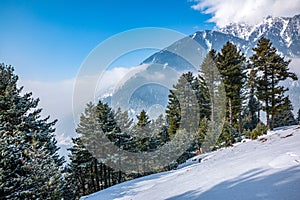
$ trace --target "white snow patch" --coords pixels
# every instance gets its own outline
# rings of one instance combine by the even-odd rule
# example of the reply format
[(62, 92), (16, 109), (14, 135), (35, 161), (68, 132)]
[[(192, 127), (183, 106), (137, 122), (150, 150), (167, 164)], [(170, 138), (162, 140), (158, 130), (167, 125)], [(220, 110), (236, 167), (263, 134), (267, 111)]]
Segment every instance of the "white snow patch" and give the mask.
[(196, 36), (197, 34), (198, 33), (194, 33), (192, 37), (193, 40)]
[(211, 50), (212, 48), (212, 44), (209, 40), (205, 39), (205, 42), (208, 48), (208, 50)]
[[(143, 199), (147, 200), (174, 199), (198, 199), (213, 200), (217, 199), (228, 200), (247, 200), (258, 199), (279, 200), (283, 199), (296, 200), (300, 200), (300, 195), (299, 191), (300, 185), (300, 126), (284, 127), (284, 128), (269, 132), (268, 135), (261, 136), (258, 140), (241, 143), (235, 146), (195, 157), (186, 162), (192, 163), (193, 159), (198, 162), (191, 165), (182, 166), (180, 169), (148, 176), (122, 183), (80, 199), (91, 200), (101, 199), (136, 200)], [(199, 163), (200, 157), (202, 161)]]
[(206, 31), (203, 31), (203, 36), (202, 34), (203, 38), (206, 38), (206, 34), (207, 36)]

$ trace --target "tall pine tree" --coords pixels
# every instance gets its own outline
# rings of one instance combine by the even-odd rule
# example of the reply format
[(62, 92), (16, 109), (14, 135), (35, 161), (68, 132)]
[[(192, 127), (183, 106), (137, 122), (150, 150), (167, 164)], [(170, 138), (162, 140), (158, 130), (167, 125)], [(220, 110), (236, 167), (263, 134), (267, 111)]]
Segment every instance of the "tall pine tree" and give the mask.
[(288, 78), (295, 80), (297, 80), (296, 74), (289, 72), (288, 66), (291, 60), (285, 61), (283, 56), (278, 53), (276, 48), (272, 46), (272, 44), (269, 39), (262, 37), (258, 42), (257, 46), (253, 49), (254, 53), (249, 59), (253, 70), (255, 70), (256, 74), (256, 81), (255, 79), (257, 90), (257, 98), (263, 102), (262, 109), (266, 112), (266, 116), (268, 129), (274, 129), (274, 122), (276, 115), (278, 115), (280, 111), (281, 104), (284, 104), (284, 94), (288, 89), (281, 85), (280, 83)]
[(217, 66), (219, 70), (222, 77), (226, 93), (227, 99), (227, 115), (228, 121), (230, 126), (232, 126), (237, 129), (241, 133), (242, 131), (242, 120), (241, 116), (242, 112), (242, 106), (244, 98), (244, 90), (243, 90), (246, 80), (245, 63), (245, 56), (237, 48), (233, 43), (227, 42), (222, 48), (220, 53), (217, 54)]
[(297, 120), (296, 120), (292, 111), (293, 111), (293, 107), (291, 102), (288, 96), (284, 99), (284, 103), (280, 105), (278, 112), (279, 114), (276, 115), (273, 122), (275, 124), (271, 126), (275, 127), (273, 128), (284, 126), (289, 126), (298, 124)]
[(58, 149), (54, 135), (55, 130), (54, 127), (56, 120), (48, 123), (49, 117), (43, 119), (40, 117), (42, 109), (37, 108), (39, 100), (33, 99), (31, 93), (22, 94), (22, 88), (17, 87), (18, 76), (14, 74), (14, 69), (10, 66), (6, 66), (2, 63), (0, 66), (0, 153), (0, 199), (59, 199), (62, 194), (63, 185), (62, 172), (62, 165), (64, 161), (58, 154)]
[[(215, 145), (223, 127), (224, 120), (226, 108), (226, 96), (224, 86), (221, 75), (217, 67), (216, 62), (216, 51), (213, 49), (208, 52), (208, 53), (203, 62), (200, 68), (198, 77), (205, 80), (206, 89), (203, 91), (207, 91), (209, 100), (210, 106), (210, 116), (207, 118), (210, 120), (204, 119), (200, 127), (205, 127), (205, 132), (201, 131), (199, 133), (205, 134), (203, 139), (205, 138), (201, 146), (204, 151), (209, 151), (213, 149)], [(199, 130), (203, 130), (202, 128)]]

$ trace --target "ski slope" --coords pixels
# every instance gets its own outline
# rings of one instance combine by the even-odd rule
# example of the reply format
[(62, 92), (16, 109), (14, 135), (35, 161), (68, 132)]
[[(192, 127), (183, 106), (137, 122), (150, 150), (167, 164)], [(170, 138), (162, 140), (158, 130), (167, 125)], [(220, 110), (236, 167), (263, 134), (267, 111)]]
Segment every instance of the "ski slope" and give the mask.
[(216, 151), (208, 154), (200, 156), (200, 160), (196, 157), (187, 161), (176, 170), (152, 175), (129, 181), (81, 198), (85, 200), (108, 200), (112, 199), (121, 200), (153, 200), (166, 199), (170, 200), (193, 199), (216, 200), (218, 199), (227, 200), (251, 200), (255, 199), (268, 200), (300, 200), (300, 126), (293, 126), (291, 127), (285, 127), (275, 131), (270, 132), (256, 140), (239, 143), (232, 147)]

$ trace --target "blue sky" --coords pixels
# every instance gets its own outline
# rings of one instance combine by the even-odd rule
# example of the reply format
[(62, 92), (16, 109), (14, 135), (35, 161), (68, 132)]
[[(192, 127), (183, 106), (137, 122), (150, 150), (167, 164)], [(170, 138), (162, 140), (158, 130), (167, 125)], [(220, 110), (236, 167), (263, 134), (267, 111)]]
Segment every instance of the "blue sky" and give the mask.
[[(52, 119), (58, 119), (56, 135), (59, 145), (70, 144), (70, 138), (74, 136), (76, 126), (72, 116), (73, 109), (72, 105), (73, 99), (74, 81), (81, 65), (92, 50), (102, 42), (116, 34), (135, 28), (152, 27), (158, 27), (172, 29), (188, 35), (202, 29), (213, 29), (215, 23), (206, 22), (212, 14), (204, 14), (192, 8), (193, 2), (186, 0), (121, 0), (113, 1), (109, 0), (89, 1), (67, 1), (45, 0), (41, 1), (27, 0), (0, 0), (0, 61), (13, 66), (20, 79), (20, 85), (24, 86), (25, 91), (33, 92), (34, 97), (40, 97), (40, 105), (43, 109), (44, 116), (50, 115)], [(106, 87), (110, 87), (130, 71), (130, 66), (136, 66), (154, 52), (151, 50), (132, 52), (121, 57), (114, 63), (116, 67), (124, 67), (119, 69), (108, 72), (108, 78), (104, 80)]]
[(0, 39), (0, 55), (1, 61), (14, 66), (18, 75), (23, 79), (52, 81), (67, 79), (76, 76), (78, 69), (85, 58), (94, 47), (104, 40), (115, 34), (134, 28), (147, 27), (161, 27), (173, 29), (186, 34), (191, 34), (197, 30), (202, 29), (212, 29), (216, 24), (205, 22), (212, 16), (203, 14), (191, 8), (193, 2), (185, 0), (154, 0), (150, 1), (132, 0), (121, 0), (113, 1), (109, 0), (93, 1), (63, 1), (47, 0), (43, 1), (31, 0), (22, 1), (10, 0), (11, 1), (1, 0), (0, 5), (0, 24), (1, 28)]

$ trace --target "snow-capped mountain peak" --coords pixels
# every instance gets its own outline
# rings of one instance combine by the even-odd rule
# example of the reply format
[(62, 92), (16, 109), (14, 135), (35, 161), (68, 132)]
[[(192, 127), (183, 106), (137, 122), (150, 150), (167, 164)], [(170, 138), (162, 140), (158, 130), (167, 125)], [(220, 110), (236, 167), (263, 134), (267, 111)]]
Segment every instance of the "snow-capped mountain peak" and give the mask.
[(269, 16), (265, 18), (262, 22), (255, 25), (250, 25), (243, 23), (233, 23), (223, 28), (219, 29), (220, 32), (233, 35), (234, 36), (245, 40), (249, 40), (255, 42), (261, 37), (270, 35), (271, 32), (273, 36), (279, 37), (286, 47), (290, 47), (293, 41), (293, 36), (299, 36), (299, 27), (295, 26), (295, 24), (299, 24), (299, 15), (291, 18), (285, 17), (275, 17)]
[(244, 23), (232, 23), (229, 25), (225, 26), (225, 27), (220, 29), (219, 31), (226, 34), (230, 34), (236, 37), (238, 37), (242, 39), (248, 40), (252, 32), (253, 32), (254, 26), (249, 25)]

